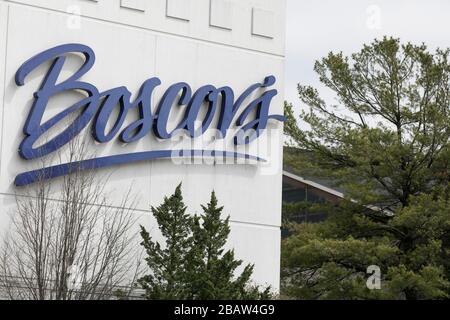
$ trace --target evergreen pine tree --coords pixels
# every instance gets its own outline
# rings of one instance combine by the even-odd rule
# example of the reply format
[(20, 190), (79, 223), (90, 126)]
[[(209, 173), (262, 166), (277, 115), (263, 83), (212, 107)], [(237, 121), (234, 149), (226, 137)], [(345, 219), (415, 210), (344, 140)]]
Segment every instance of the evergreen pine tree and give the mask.
[(188, 277), (187, 281), (190, 288), (191, 294), (190, 299), (200, 299), (204, 300), (213, 299), (248, 299), (269, 298), (268, 289), (263, 293), (259, 293), (258, 288), (249, 285), (254, 266), (249, 264), (245, 266), (241, 274), (235, 278), (235, 273), (237, 268), (242, 265), (243, 261), (235, 259), (234, 250), (229, 250), (225, 251), (225, 246), (230, 233), (229, 220), (229, 216), (224, 220), (221, 219), (223, 207), (219, 207), (214, 190), (211, 195), (210, 201), (206, 206), (202, 205), (204, 213), (201, 217), (195, 215), (192, 230), (192, 248), (188, 256), (187, 273)]
[(202, 216), (189, 216), (184, 205), (181, 190), (180, 184), (172, 196), (164, 199), (163, 204), (152, 210), (166, 243), (164, 248), (154, 241), (144, 227), (141, 227), (142, 244), (146, 250), (147, 255), (146, 262), (151, 272), (137, 281), (146, 290), (145, 299), (203, 299), (207, 300), (216, 299), (266, 299), (270, 297), (269, 288), (260, 293), (259, 287), (250, 285), (250, 279), (253, 272), (253, 265), (246, 265), (239, 276), (235, 275), (237, 269), (244, 261), (235, 259), (234, 250), (224, 250), (230, 231), (228, 216), (225, 220), (221, 219), (223, 207), (218, 207), (218, 202), (214, 192), (212, 192), (210, 202), (205, 206), (201, 206), (204, 212)]
[[(441, 299), (450, 297), (450, 272), (449, 263), (450, 241), (450, 111), (450, 49), (430, 53), (424, 45), (400, 44), (399, 39), (383, 38), (363, 47), (361, 51), (347, 58), (341, 53), (332, 53), (316, 63), (315, 68), (322, 83), (336, 93), (338, 105), (327, 105), (317, 90), (309, 86), (298, 86), (300, 99), (309, 108), (301, 113), (302, 120), (308, 124), (308, 128), (300, 128), (294, 117), (292, 105), (286, 104), (287, 121), (285, 129), (291, 140), (302, 151), (288, 159), (290, 166), (298, 169), (301, 175), (331, 178), (345, 190), (346, 198), (337, 205), (329, 208), (329, 220), (319, 224), (302, 224), (294, 227), (290, 237), (283, 241), (282, 252), (283, 289), (285, 294), (299, 299), (354, 299), (381, 298), (404, 299)], [(381, 290), (371, 290), (366, 287), (367, 269), (371, 264), (380, 267)]]
[(151, 209), (157, 221), (160, 230), (165, 239), (166, 244), (163, 249), (158, 242), (154, 242), (146, 229), (141, 225), (141, 235), (143, 239), (142, 244), (146, 250), (147, 255), (146, 262), (152, 273), (139, 279), (138, 282), (146, 291), (145, 297), (148, 299), (182, 299), (186, 296), (184, 281), (185, 269), (184, 271), (185, 260), (189, 247), (192, 219), (186, 212), (186, 206), (184, 206), (180, 183), (177, 187), (174, 194), (168, 198), (164, 197), (164, 202), (158, 207)]

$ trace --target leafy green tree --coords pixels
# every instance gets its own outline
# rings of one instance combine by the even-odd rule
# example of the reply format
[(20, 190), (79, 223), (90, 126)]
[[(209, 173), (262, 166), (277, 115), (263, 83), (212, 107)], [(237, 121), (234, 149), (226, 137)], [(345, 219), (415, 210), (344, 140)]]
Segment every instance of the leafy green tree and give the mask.
[(259, 287), (251, 285), (251, 276), (253, 272), (253, 265), (246, 265), (240, 275), (236, 276), (236, 269), (242, 265), (243, 261), (235, 259), (234, 250), (224, 250), (230, 231), (228, 216), (225, 220), (221, 219), (223, 207), (219, 207), (217, 199), (214, 192), (212, 192), (210, 202), (205, 206), (201, 205), (204, 212), (201, 216), (189, 216), (186, 212), (186, 208), (182, 200), (181, 185), (179, 185), (174, 194), (169, 198), (165, 198), (163, 204), (157, 208), (152, 208), (166, 243), (165, 249), (161, 249), (160, 244), (152, 240), (148, 232), (142, 227), (143, 245), (147, 251), (148, 256), (146, 260), (152, 274), (142, 277), (139, 282), (146, 291), (146, 299), (199, 299), (203, 300), (224, 299), (265, 299), (270, 298), (270, 292), (268, 288), (260, 292)]
[[(307, 130), (301, 130), (295, 118), (292, 105), (286, 103), (285, 112), (288, 118), (285, 129), (292, 145), (304, 151), (288, 157), (287, 162), (304, 175), (325, 176), (332, 179), (345, 190), (346, 199), (329, 209), (329, 218), (325, 222), (314, 225), (306, 224), (293, 226), (291, 236), (283, 242), (282, 257), (283, 293), (295, 298), (326, 299), (386, 298), (397, 299), (424, 299), (447, 298), (449, 294), (450, 212), (449, 200), (450, 162), (450, 121), (449, 50), (438, 50), (430, 54), (425, 45), (401, 44), (398, 39), (384, 38), (366, 46), (349, 58), (340, 53), (331, 53), (314, 65), (322, 83), (336, 94), (338, 105), (328, 105), (319, 95), (318, 90), (308, 86), (298, 85), (300, 100), (310, 108), (301, 112), (301, 120), (306, 124)], [(381, 267), (381, 290), (370, 290), (366, 288), (367, 268), (370, 264)]]

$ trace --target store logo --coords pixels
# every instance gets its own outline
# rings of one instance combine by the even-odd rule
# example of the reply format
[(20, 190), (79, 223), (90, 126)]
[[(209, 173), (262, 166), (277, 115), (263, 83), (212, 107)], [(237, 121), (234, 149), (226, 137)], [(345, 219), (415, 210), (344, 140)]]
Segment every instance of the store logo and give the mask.
[[(173, 84), (166, 90), (158, 104), (155, 114), (152, 114), (151, 100), (154, 89), (161, 84), (160, 78), (152, 77), (143, 82), (137, 98), (131, 100), (131, 93), (124, 85), (101, 92), (93, 84), (79, 80), (93, 67), (95, 60), (94, 51), (88, 46), (80, 44), (65, 44), (44, 51), (25, 62), (17, 71), (15, 81), (18, 86), (24, 86), (27, 75), (39, 66), (48, 61), (52, 62), (38, 91), (34, 92), (34, 101), (23, 129), (25, 136), (19, 147), (19, 153), (22, 158), (29, 160), (45, 156), (57, 150), (68, 143), (90, 124), (93, 137), (98, 143), (106, 143), (117, 137), (122, 143), (133, 143), (152, 132), (158, 139), (169, 139), (181, 131), (185, 131), (192, 138), (199, 137), (210, 127), (215, 114), (219, 112), (219, 120), (216, 128), (219, 133), (219, 139), (224, 139), (230, 126), (237, 126), (238, 130), (233, 139), (235, 145), (248, 144), (258, 138), (266, 128), (269, 120), (285, 121), (284, 115), (269, 115), (269, 108), (273, 98), (277, 93), (276, 89), (267, 89), (277, 82), (274, 76), (267, 76), (262, 83), (255, 83), (237, 97), (229, 86), (217, 88), (212, 85), (205, 85), (193, 92), (189, 84), (182, 82)], [(92, 169), (125, 163), (151, 159), (194, 156), (229, 157), (265, 161), (259, 157), (249, 154), (215, 150), (158, 150), (107, 156), (76, 162), (61, 164), (19, 174), (14, 181), (17, 186), (27, 185), (41, 179), (48, 179), (68, 174), (78, 170)], [(44, 122), (43, 116), (50, 99), (58, 94), (75, 91), (84, 93), (84, 98)], [(58, 81), (68, 55), (75, 53), (84, 55), (84, 63), (73, 75), (62, 81)], [(53, 127), (62, 123), (65, 118), (78, 115), (62, 132), (39, 146), (35, 146), (36, 142)], [(174, 106), (186, 106), (183, 118), (174, 130), (169, 131), (167, 127), (169, 116)], [(136, 110), (139, 114), (138, 120), (124, 127), (126, 116), (132, 110)], [(259, 89), (266, 89), (261, 95), (243, 107), (243, 102)], [(196, 127), (200, 113), (206, 104), (206, 114), (200, 121), (201, 125)], [(112, 127), (107, 129), (107, 125), (116, 107), (118, 111), (118, 116), (111, 120)], [(256, 113), (256, 117), (249, 116)]]

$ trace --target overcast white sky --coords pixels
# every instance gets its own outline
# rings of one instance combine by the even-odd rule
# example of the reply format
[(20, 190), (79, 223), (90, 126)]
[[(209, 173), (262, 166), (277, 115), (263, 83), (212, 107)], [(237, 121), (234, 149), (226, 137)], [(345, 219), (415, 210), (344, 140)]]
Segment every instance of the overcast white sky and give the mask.
[(287, 0), (287, 19), (285, 99), (299, 106), (296, 88), (297, 83), (312, 85), (323, 92), (323, 97), (327, 99), (331, 97), (319, 84), (318, 78), (313, 71), (314, 61), (326, 55), (330, 51), (342, 51), (346, 54), (350, 54), (360, 49), (363, 43), (369, 43), (375, 38), (380, 38), (384, 35), (399, 37), (403, 41), (410, 41), (417, 44), (424, 42), (433, 50), (437, 47), (450, 47), (450, 0), (294, 0)]

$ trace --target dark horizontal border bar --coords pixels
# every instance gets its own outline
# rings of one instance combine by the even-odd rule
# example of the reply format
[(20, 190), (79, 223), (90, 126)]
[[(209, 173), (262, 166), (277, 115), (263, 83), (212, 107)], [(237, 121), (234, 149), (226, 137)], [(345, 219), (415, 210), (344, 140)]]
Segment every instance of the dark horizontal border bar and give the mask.
[[(369, 319), (385, 319), (387, 313), (402, 315), (412, 319), (414, 315), (420, 315), (420, 318), (429, 318), (430, 312), (441, 310), (444, 314), (448, 308), (448, 300), (420, 301), (397, 301), (353, 300), (335, 301), (315, 300), (311, 301), (303, 300), (240, 301), (236, 300), (206, 301), (199, 300), (193, 301), (185, 300), (181, 301), (153, 300), (122, 300), (56, 301), (23, 301), (15, 300), (11, 301), (1, 300), (0, 305), (4, 313), (10, 310), (12, 314), (23, 314), (30, 318), (38, 314), (50, 314), (50, 319), (61, 319), (60, 315), (69, 313), (78, 318), (85, 318), (87, 313), (105, 318), (128, 318), (132, 315), (148, 314), (150, 309), (152, 317), (147, 318), (160, 320), (213, 319), (239, 319), (248, 320), (255, 319), (260, 320), (279, 319), (302, 319), (301, 315), (312, 314), (316, 317), (329, 318), (330, 312), (342, 318), (349, 319), (366, 319), (364, 315), (370, 313)], [(193, 308), (207, 308), (206, 316), (192, 313)], [(190, 308), (192, 314), (177, 315), (177, 310)], [(251, 312), (242, 312), (243, 307), (251, 308)], [(52, 313), (47, 312), (51, 307)], [(296, 313), (301, 316), (293, 317)]]
[(31, 184), (37, 181), (50, 179), (66, 175), (79, 171), (89, 170), (121, 164), (129, 163), (147, 160), (170, 158), (197, 157), (217, 157), (255, 160), (261, 162), (267, 161), (257, 156), (235, 152), (211, 150), (182, 150), (162, 150), (142, 152), (132, 153), (110, 156), (101, 157), (92, 159), (62, 164), (22, 173), (17, 175), (14, 182), (16, 186), (22, 186)]

